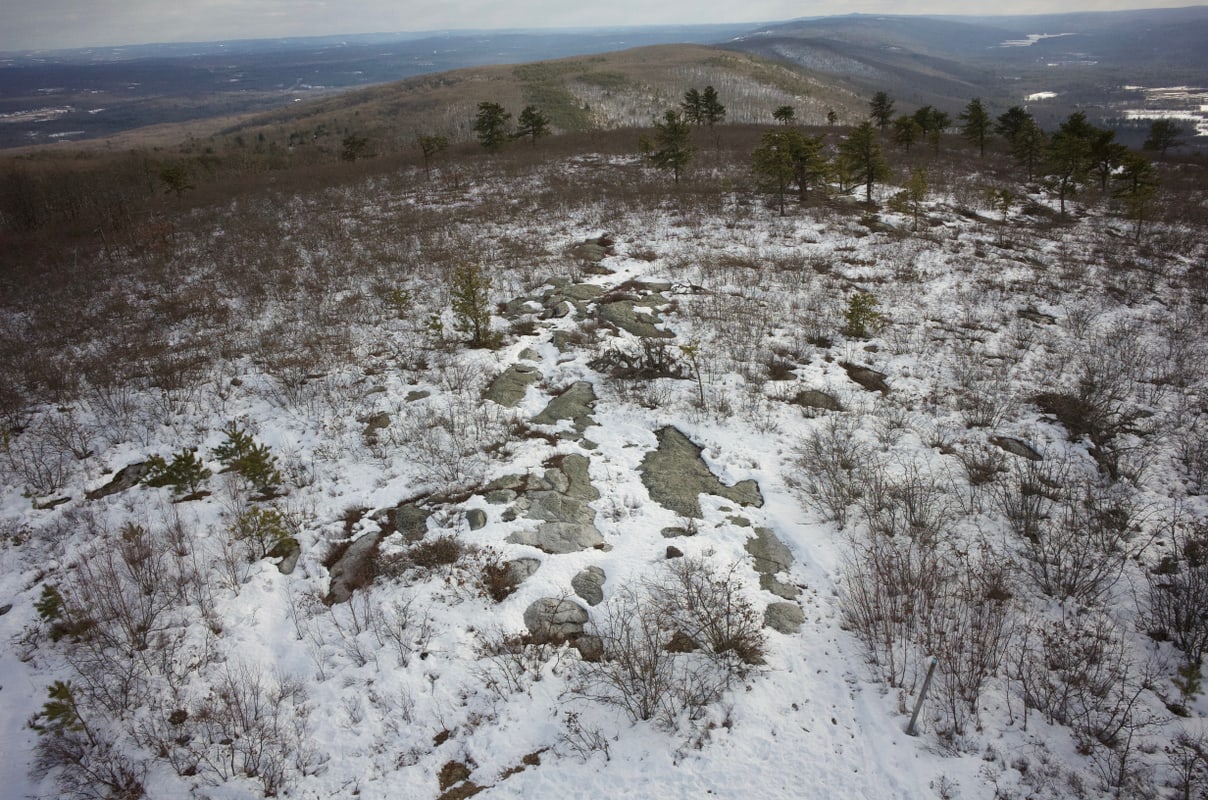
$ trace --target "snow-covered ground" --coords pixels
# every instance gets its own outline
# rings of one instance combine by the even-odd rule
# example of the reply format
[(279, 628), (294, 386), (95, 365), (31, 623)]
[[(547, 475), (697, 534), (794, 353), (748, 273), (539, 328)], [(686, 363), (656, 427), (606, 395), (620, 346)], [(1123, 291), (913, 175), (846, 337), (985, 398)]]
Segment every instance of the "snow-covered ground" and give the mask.
[[(96, 390), (37, 409), (6, 441), (0, 512), (0, 630), (9, 646), (0, 651), (0, 784), (6, 797), (60, 796), (63, 784), (30, 773), (40, 735), (30, 727), (54, 681), (71, 681), (80, 711), (62, 735), (87, 738), (105, 776), (123, 764), (152, 797), (259, 797), (276, 766), (281, 797), (436, 798), (466, 775), (486, 797), (895, 798), (1098, 797), (1169, 789), (1175, 735), (1202, 732), (1198, 696), (1175, 717), (1177, 652), (1141, 633), (1147, 570), (1167, 551), (1174, 520), (1204, 520), (1204, 380), (1204, 231), (1164, 222), (1149, 227), (1144, 250), (1132, 244), (1132, 223), (1088, 204), (1072, 222), (1054, 222), (1050, 198), (1026, 197), (1002, 213), (983, 206), (976, 179), (937, 175), (920, 228), (884, 204), (875, 219), (841, 203), (779, 216), (723, 174), (711, 195), (678, 194), (630, 160), (586, 157), (523, 172), (462, 175), (434, 190), (417, 173), (264, 202), (240, 201), (173, 234), (170, 260), (220, 314), (181, 321), (165, 340), (218, 342), (212, 362), (183, 385)], [(694, 714), (642, 721), (573, 690), (583, 669), (575, 649), (546, 643), (497, 654), (502, 638), (525, 633), (524, 611), (542, 597), (576, 599), (571, 580), (591, 565), (605, 571), (604, 603), (589, 609), (597, 623), (624, 592), (664, 578), (668, 545), (734, 576), (755, 612), (783, 599), (762, 588), (747, 542), (758, 528), (772, 532), (794, 559), (778, 579), (797, 593), (804, 620), (796, 634), (766, 629), (766, 659)], [(889, 679), (844, 615), (854, 567), (884, 532), (873, 485), (893, 504), (913, 485), (936, 510), (924, 539), (957, 581), (1002, 569), (1005, 647), (995, 650), (971, 707), (955, 713), (934, 686), (915, 737), (904, 732), (938, 633), (898, 627), (899, 676)], [(1046, 596), (999, 499), (1032, 468), (1132, 509), (1099, 594)], [(1023, 656), (1044, 627), (1099, 616), (1128, 662), (1105, 693), (1136, 689), (1140, 700), (1115, 718), (1129, 737), (1090, 743), (1040, 709), (1025, 715)], [(489, 497), (491, 480), (543, 472), (566, 454), (587, 456), (601, 547), (559, 554), (508, 541), (536, 523)], [(424, 541), (453, 535), (471, 550), (454, 564), (384, 573), (345, 603), (326, 605), (331, 544), (381, 532), (383, 512), (407, 500), (428, 508)], [(611, 349), (640, 350), (636, 335), (599, 321), (599, 299), (561, 316), (540, 314), (540, 300), (556, 287), (586, 285), (655, 298), (652, 313), (685, 377), (613, 378), (596, 361)], [(764, 500), (758, 508), (703, 494), (698, 521), (655, 502), (639, 471), (665, 426), (683, 431), (724, 486), (754, 479)], [(533, 300), (491, 320), (504, 339), (499, 350), (464, 349), (449, 302), (451, 264), (476, 261), (493, 280), (490, 301)], [(1110, 477), (1089, 436), (1072, 433), (1034, 400), (1043, 393), (1074, 393), (1096, 379), (1127, 423), (1116, 436)], [(212, 473), (196, 500), (142, 485), (89, 501), (123, 466), (192, 448)], [(94, 643), (95, 626), (51, 633), (53, 614), (38, 615), (48, 585), (90, 608), (150, 604), (148, 629), (116, 631), (113, 647)], [(818, 500), (807, 444), (831, 432), (865, 460), (843, 525)], [(281, 496), (261, 501), (214, 456), (233, 420), (271, 450), (282, 473)], [(231, 529), (251, 508), (277, 509), (302, 553), (288, 576), (274, 557), (250, 559)], [(554, 395), (584, 380), (598, 397), (584, 431), (529, 424)], [(483, 564), (535, 558), (541, 566), (499, 603), (478, 589)], [(540, 373), (513, 409), (481, 398), (494, 377), (521, 361)], [(877, 299), (866, 337), (849, 330), (850, 299), (861, 291)], [(264, 292), (254, 299), (218, 275), (240, 256)], [(604, 233), (616, 242), (597, 270), (571, 248)], [(256, 263), (248, 219), (269, 225), (272, 258)], [(843, 411), (810, 410), (790, 401), (805, 389), (827, 393)], [(889, 391), (868, 391), (852, 380), (847, 364), (881, 372)], [(237, 705), (256, 724), (221, 726), (204, 715)], [(1045, 460), (1033, 463), (994, 444), (995, 436), (1026, 443)], [(379, 558), (409, 552), (414, 544), (397, 532), (383, 537)], [(251, 771), (240, 748), (256, 736), (273, 743)], [(79, 796), (105, 796), (99, 777), (77, 788)], [(639, 200), (617, 187), (627, 183), (657, 188)], [(165, 289), (130, 286), (131, 303)], [(696, 535), (667, 539), (662, 531), (679, 525)], [(941, 662), (936, 686), (961, 665)], [(264, 264), (290, 263), (288, 282)]]

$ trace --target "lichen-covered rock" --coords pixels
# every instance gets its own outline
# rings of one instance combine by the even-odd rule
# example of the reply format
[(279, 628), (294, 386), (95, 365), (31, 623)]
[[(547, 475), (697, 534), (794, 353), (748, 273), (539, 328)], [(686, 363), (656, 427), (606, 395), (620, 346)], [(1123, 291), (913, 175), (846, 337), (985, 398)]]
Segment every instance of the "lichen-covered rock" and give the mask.
[(468, 509), (465, 514), (465, 518), (470, 530), (478, 530), (484, 527), (487, 522), (487, 514), (481, 509)]
[(95, 490), (86, 493), (85, 497), (89, 500), (96, 500), (130, 489), (137, 485), (149, 474), (151, 467), (150, 462), (138, 462), (129, 465), (118, 471), (110, 482)]
[(507, 574), (508, 580), (514, 585), (518, 585), (533, 575), (541, 565), (541, 560), (534, 558), (524, 558), (522, 557), (506, 562)]
[(563, 598), (548, 597), (536, 600), (524, 611), (524, 622), (536, 642), (560, 641), (576, 637), (581, 634), (589, 618), (587, 610), (573, 601)]
[(997, 436), (991, 437), (990, 441), (1006, 452), (1029, 460), (1036, 461), (1043, 460), (1043, 456), (1031, 446), (1021, 440), (1009, 437)]
[(577, 595), (590, 606), (595, 606), (602, 602), (604, 597), (603, 589), (606, 579), (606, 574), (602, 569), (596, 566), (589, 566), (574, 576), (571, 581), (571, 585)]
[(508, 542), (533, 546), (552, 554), (563, 554), (592, 548), (603, 544), (603, 538), (595, 524), (595, 510), (588, 504), (600, 497), (598, 490), (591, 484), (588, 473), (590, 460), (582, 455), (572, 454), (564, 457), (556, 467), (552, 467), (525, 492), (526, 507), (522, 509), (525, 517), (541, 522), (535, 530), (519, 531), (509, 537)]
[(372, 531), (364, 534), (354, 541), (330, 568), (330, 584), (327, 601), (332, 604), (346, 602), (351, 596), (357, 582), (371, 560), (376, 557), (378, 544), (384, 535), (379, 531)]
[(785, 634), (794, 634), (799, 632), (805, 618), (804, 613), (800, 606), (794, 602), (776, 602), (768, 605), (764, 614), (764, 626)]
[(524, 397), (528, 387), (538, 382), (541, 376), (539, 369), (531, 364), (518, 364), (509, 367), (493, 381), (484, 393), (484, 398), (505, 407), (514, 407), (519, 404)]
[(741, 481), (730, 487), (724, 486), (709, 469), (701, 457), (701, 449), (675, 427), (665, 427), (656, 432), (659, 444), (657, 449), (647, 454), (639, 469), (642, 481), (647, 488), (653, 500), (684, 517), (703, 518), (698, 495), (703, 493), (720, 496), (742, 505), (762, 507), (763, 499), (756, 482), (752, 480)]
[(868, 391), (877, 391), (884, 395), (890, 393), (890, 388), (886, 380), (887, 375), (873, 369), (849, 363), (843, 363), (842, 366), (850, 379)]
[(571, 421), (575, 430), (581, 434), (591, 423), (592, 406), (598, 400), (591, 384), (585, 381), (580, 381), (573, 384), (560, 395), (549, 402), (545, 409), (532, 419), (533, 424), (552, 425), (564, 420)]
[(800, 594), (800, 590), (796, 587), (782, 582), (775, 577), (779, 573), (786, 572), (790, 569), (794, 561), (792, 554), (784, 544), (768, 528), (756, 528), (756, 535), (747, 541), (745, 548), (754, 560), (754, 568), (759, 575), (761, 588), (788, 600), (792, 600)]
[(824, 392), (816, 390), (804, 390), (797, 393), (790, 402), (804, 408), (832, 411), (843, 411), (842, 406), (834, 397)]
[[(660, 319), (653, 307), (654, 303), (645, 301), (618, 300), (598, 306), (597, 315), (602, 322), (609, 323), (636, 336), (646, 338), (674, 338), (674, 333), (656, 326)], [(660, 298), (662, 304), (667, 303), (666, 298)], [(644, 311), (637, 311), (640, 306)]]

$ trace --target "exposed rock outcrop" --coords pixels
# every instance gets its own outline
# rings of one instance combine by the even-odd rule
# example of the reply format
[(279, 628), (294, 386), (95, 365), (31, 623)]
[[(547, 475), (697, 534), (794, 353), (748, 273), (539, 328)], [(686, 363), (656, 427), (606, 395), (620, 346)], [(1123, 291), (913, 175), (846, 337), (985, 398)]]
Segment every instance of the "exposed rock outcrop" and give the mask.
[(794, 562), (792, 554), (770, 529), (756, 527), (756, 535), (747, 541), (745, 548), (754, 560), (754, 568), (760, 577), (760, 587), (787, 600), (795, 599), (801, 593), (797, 587), (782, 582), (775, 576), (789, 570)]
[(659, 444), (657, 449), (647, 454), (639, 469), (642, 481), (649, 491), (652, 499), (667, 508), (683, 516), (698, 519), (703, 517), (698, 495), (703, 493), (720, 496), (742, 505), (761, 507), (764, 501), (755, 480), (743, 480), (730, 487), (724, 486), (709, 469), (701, 457), (701, 449), (675, 427), (665, 427), (656, 432)]
[(587, 610), (573, 601), (563, 598), (546, 597), (536, 600), (524, 611), (524, 621), (535, 642), (561, 641), (579, 636), (582, 632), (589, 618)]
[(537, 367), (530, 364), (517, 363), (509, 367), (502, 373), (494, 379), (483, 395), (485, 399), (493, 401), (504, 407), (514, 407), (519, 404), (524, 397), (528, 387), (540, 381), (541, 374)]
[(519, 531), (508, 537), (510, 542), (534, 546), (548, 553), (557, 554), (574, 552), (602, 545), (604, 539), (595, 525), (595, 510), (588, 504), (600, 497), (598, 490), (591, 484), (589, 476), (589, 459), (583, 455), (572, 454), (561, 458), (557, 465), (546, 470), (542, 478), (527, 478), (514, 507), (517, 514), (541, 522), (535, 530)]

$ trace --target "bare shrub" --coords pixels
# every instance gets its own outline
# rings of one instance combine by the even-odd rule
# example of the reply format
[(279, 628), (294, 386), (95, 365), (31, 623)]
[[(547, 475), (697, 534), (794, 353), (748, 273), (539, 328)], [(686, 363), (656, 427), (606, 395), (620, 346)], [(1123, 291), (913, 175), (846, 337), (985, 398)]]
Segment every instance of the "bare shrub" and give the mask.
[(746, 665), (762, 664), (766, 645), (762, 620), (744, 594), (735, 574), (739, 564), (732, 565), (725, 573), (718, 572), (708, 561), (684, 556), (667, 562), (664, 573), (649, 586), (650, 599), (655, 609), (679, 635), (685, 636), (711, 656), (723, 661), (727, 670), (739, 673), (744, 672)]
[(1044, 593), (1060, 601), (1072, 600), (1084, 605), (1095, 605), (1105, 600), (1121, 576), (1126, 564), (1144, 545), (1138, 525), (1138, 510), (1124, 492), (1108, 492), (1085, 483), (1076, 493), (1060, 502), (1056, 517), (1039, 525), (1032, 536), (1023, 539), (1017, 560), (1018, 569)]
[(440, 489), (450, 491), (467, 488), (483, 481), (491, 455), (499, 454), (512, 439), (515, 428), (515, 415), (493, 403), (485, 403), (475, 398), (457, 395), (453, 397), (441, 408), (428, 405), (415, 409), (398, 427), (398, 443), (404, 447), (410, 457)]
[(846, 522), (850, 506), (862, 497), (871, 472), (876, 463), (874, 452), (854, 436), (855, 424), (846, 418), (831, 416), (826, 419), (820, 428), (812, 431), (796, 449), (794, 465), (798, 471), (791, 476), (792, 484), (804, 504), (843, 526)]
[(937, 728), (941, 736), (951, 739), (966, 733), (970, 721), (980, 730), (980, 700), (985, 684), (1001, 669), (1011, 638), (1011, 618), (1005, 568), (993, 552), (985, 551), (978, 558), (965, 561), (956, 572), (953, 587), (935, 604), (936, 618), (929, 627), (929, 650), (938, 660), (937, 682), (935, 688), (940, 710)]
[(75, 710), (77, 699), (72, 698), (72, 718), (63, 724), (46, 726), (36, 722), (40, 734), (35, 748), (31, 774), (38, 778), (52, 777), (61, 797), (76, 800), (137, 800), (145, 796), (144, 782), (150, 764), (135, 760), (123, 752), (107, 731), (98, 730), (84, 721)]
[(912, 463), (898, 476), (890, 476), (886, 470), (875, 468), (869, 470), (862, 497), (858, 501), (873, 534), (891, 537), (902, 535), (928, 543), (934, 543), (946, 535), (956, 515), (955, 504), (943, 485), (934, 475), (924, 473)]
[(440, 567), (454, 564), (461, 558), (466, 549), (464, 543), (454, 535), (442, 535), (434, 538), (422, 540), (408, 549), (406, 554), (409, 561), (417, 567), (427, 570), (434, 570)]
[(564, 714), (564, 728), (559, 739), (559, 749), (572, 753), (585, 762), (589, 760), (597, 753), (602, 753), (606, 762), (610, 760), (610, 751), (607, 737), (597, 728), (583, 723), (578, 712), (571, 711)]
[(24, 485), (26, 494), (33, 498), (48, 497), (57, 493), (64, 487), (70, 472), (71, 455), (50, 438), (32, 431), (28, 431), (4, 448), (9, 467), (16, 479)]
[(479, 665), (476, 669), (476, 674), (481, 683), (501, 699), (507, 699), (508, 695), (529, 690), (532, 683), (540, 681), (546, 665), (553, 661), (558, 662), (565, 651), (561, 644), (555, 644), (548, 640), (535, 641), (531, 636), (520, 634), (509, 634), (496, 630), (478, 633), (475, 644)]
[(207, 697), (179, 717), (179, 734), (173, 744), (182, 751), (177, 762), (189, 765), (182, 774), (194, 774), (210, 785), (218, 785), (243, 777), (255, 779), (266, 797), (273, 797), (286, 790), (297, 776), (305, 774), (314, 766), (317, 757), (309, 748), (309, 710), (301, 683), (282, 676), (268, 677), (257, 667), (229, 665), (218, 677)]
[(1147, 588), (1146, 601), (1141, 610), (1142, 626), (1149, 635), (1158, 641), (1169, 641), (1183, 654), (1188, 670), (1193, 670), (1197, 685), (1204, 654), (1208, 647), (1208, 522), (1177, 520), (1170, 525), (1170, 550), (1159, 563), (1146, 572)]
[(1196, 734), (1181, 729), (1165, 747), (1164, 750), (1171, 775), (1168, 785), (1175, 790), (1177, 800), (1194, 800), (1203, 796), (1208, 787), (1208, 741), (1203, 732)]
[(750, 658), (763, 655), (763, 637), (748, 602), (740, 596), (732, 574), (721, 576), (701, 561), (685, 566), (673, 564), (666, 573), (640, 591), (629, 587), (617, 593), (600, 609), (592, 627), (602, 644), (602, 657), (579, 663), (570, 683), (570, 694), (621, 709), (633, 721), (655, 720), (667, 727), (674, 727), (682, 713), (695, 720), (739, 678), (746, 673)]
[(1100, 764), (1114, 764), (1104, 780), (1117, 787), (1127, 778), (1127, 763), (1135, 748), (1134, 735), (1156, 721), (1140, 700), (1152, 680), (1149, 665), (1135, 665), (1121, 631), (1104, 613), (1089, 612), (1049, 622), (1032, 620), (1018, 628), (1010, 661), (1010, 676), (1025, 704), (1024, 725), (1026, 729), (1029, 708), (1041, 712), (1048, 722), (1070, 726), (1084, 753), (1099, 753)]
[(843, 591), (839, 599), (844, 626), (855, 633), (865, 647), (869, 660), (890, 687), (913, 687), (921, 677), (919, 643), (928, 640), (927, 626), (943, 616), (938, 605), (947, 590), (949, 568), (939, 550), (932, 543), (901, 536), (868, 535), (853, 540), (842, 561)]

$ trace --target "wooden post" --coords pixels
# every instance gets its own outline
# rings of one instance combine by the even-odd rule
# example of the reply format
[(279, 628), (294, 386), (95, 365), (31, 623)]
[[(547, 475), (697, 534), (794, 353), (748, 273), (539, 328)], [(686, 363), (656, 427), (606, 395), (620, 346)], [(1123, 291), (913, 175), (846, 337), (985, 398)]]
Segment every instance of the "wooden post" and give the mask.
[(916, 730), (916, 723), (931, 682), (938, 661), (938, 657), (933, 657), (931, 662), (918, 698), (915, 704), (911, 719), (906, 729), (907, 734), (913, 736), (917, 735)]

